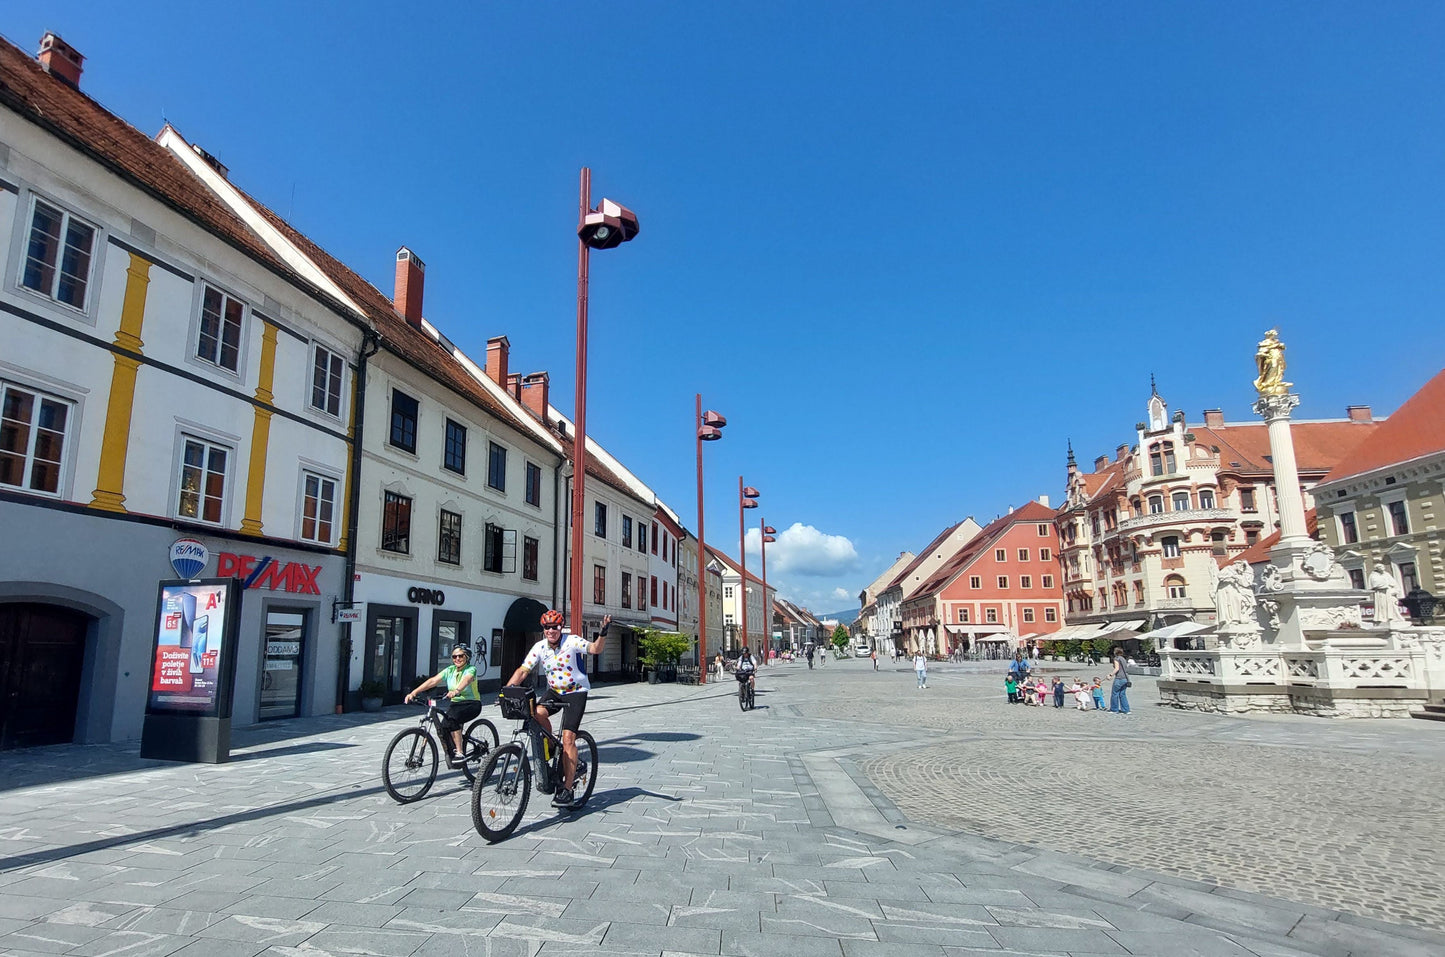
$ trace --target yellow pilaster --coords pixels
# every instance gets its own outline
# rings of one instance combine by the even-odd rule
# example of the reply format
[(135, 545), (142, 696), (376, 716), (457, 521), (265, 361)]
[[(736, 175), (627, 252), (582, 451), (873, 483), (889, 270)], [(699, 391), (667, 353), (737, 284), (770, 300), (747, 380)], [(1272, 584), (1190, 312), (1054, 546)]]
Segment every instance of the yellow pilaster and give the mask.
[[(96, 485), (90, 505), (95, 508), (125, 513), (124, 481), (136, 381), (140, 361), (133, 357), (116, 353)], [(131, 252), (120, 322), (114, 341), (116, 347), (139, 354), (143, 346), (141, 335), (148, 291), (150, 262), (137, 254)]]
[(240, 528), (242, 532), (260, 535), (263, 529), (261, 518), (270, 427), (273, 411), (263, 407), (272, 403), (277, 335), (277, 326), (264, 322), (262, 350), (258, 382), (255, 397), (258, 403), (255, 413), (248, 471), (245, 513)]
[(356, 411), (359, 398), (356, 380), (358, 376), (352, 376), (353, 393), (351, 398), (348, 431), (347, 469), (345, 487), (342, 493), (341, 526), (338, 547), (343, 554), (348, 548), (349, 511), (351, 499), (350, 489), (357, 477), (354, 473), (355, 456), (351, 453), (351, 447), (357, 440), (355, 429)]

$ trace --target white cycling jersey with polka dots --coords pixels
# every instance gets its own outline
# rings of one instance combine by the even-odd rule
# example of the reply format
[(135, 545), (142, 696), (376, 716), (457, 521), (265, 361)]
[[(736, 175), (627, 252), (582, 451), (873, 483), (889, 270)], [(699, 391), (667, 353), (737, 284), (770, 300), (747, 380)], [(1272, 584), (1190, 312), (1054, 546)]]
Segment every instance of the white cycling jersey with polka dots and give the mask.
[(533, 674), (540, 672), (545, 674), (549, 688), (558, 693), (566, 693), (574, 691), (590, 691), (590, 685), (586, 671), (583, 657), (587, 652), (587, 642), (582, 637), (569, 633), (565, 633), (555, 649), (544, 639), (536, 643), (525, 658), (522, 666)]

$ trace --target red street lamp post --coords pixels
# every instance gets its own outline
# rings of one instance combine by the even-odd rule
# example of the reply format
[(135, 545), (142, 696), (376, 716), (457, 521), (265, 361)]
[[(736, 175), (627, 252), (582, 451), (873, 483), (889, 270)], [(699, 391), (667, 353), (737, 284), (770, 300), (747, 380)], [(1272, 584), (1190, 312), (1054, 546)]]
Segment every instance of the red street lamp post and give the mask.
[(775, 542), (776, 529), (766, 524), (765, 518), (760, 523), (760, 538), (763, 598), (765, 620), (764, 627), (765, 643), (771, 649), (772, 634), (771, 636), (772, 612), (767, 596), (766, 553), (766, 544)]
[(741, 640), (744, 647), (748, 647), (747, 628), (747, 591), (745, 545), (745, 509), (758, 508), (756, 498), (760, 496), (760, 491), (750, 486), (744, 486), (742, 476), (739, 476), (739, 511), (741, 584), (740, 588), (741, 608), (740, 620), (741, 628)]
[(588, 314), (589, 249), (611, 249), (635, 237), (639, 230), (638, 218), (629, 210), (604, 197), (594, 210), (590, 203), (591, 169), (583, 167), (580, 174), (578, 284), (577, 293), (576, 370), (576, 390), (573, 443), (573, 487), (570, 580), (571, 629), (574, 634), (583, 635), (583, 527), (585, 500), (584, 496), (587, 454), (586, 441), (587, 352)]
[(698, 551), (699, 647), (699, 685), (705, 684), (707, 671), (706, 644), (706, 558), (704, 523), (703, 464), (702, 442), (715, 441), (722, 437), (721, 430), (726, 424), (726, 420), (720, 413), (710, 410), (704, 413), (700, 394), (696, 394), (695, 430), (696, 438)]

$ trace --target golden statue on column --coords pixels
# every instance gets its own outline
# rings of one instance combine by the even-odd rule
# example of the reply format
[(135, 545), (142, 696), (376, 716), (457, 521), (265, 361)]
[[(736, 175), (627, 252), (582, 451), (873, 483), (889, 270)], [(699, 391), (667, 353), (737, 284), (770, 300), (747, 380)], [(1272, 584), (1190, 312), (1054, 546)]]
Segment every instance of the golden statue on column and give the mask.
[(1283, 380), (1285, 361), (1284, 357), (1285, 345), (1278, 339), (1278, 329), (1271, 329), (1260, 342), (1255, 356), (1259, 374), (1253, 385), (1261, 397), (1269, 396), (1288, 395), (1292, 384)]

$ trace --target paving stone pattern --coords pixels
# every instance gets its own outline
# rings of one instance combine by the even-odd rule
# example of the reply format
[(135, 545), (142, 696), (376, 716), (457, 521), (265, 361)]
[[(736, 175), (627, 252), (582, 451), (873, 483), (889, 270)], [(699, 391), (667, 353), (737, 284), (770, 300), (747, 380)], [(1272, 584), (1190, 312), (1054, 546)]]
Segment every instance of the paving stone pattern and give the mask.
[[(460, 776), (444, 772), (431, 796), (407, 807), (392, 803), (379, 784), (379, 764), (388, 739), (420, 715), (411, 709), (274, 723), (236, 732), (236, 761), (219, 767), (143, 761), (128, 747), (49, 747), (0, 756), (0, 952), (102, 955), (409, 955), (700, 954), (852, 957), (986, 954), (1321, 955), (1445, 953), (1445, 936), (1428, 927), (1378, 921), (1278, 887), (1257, 895), (1236, 879), (1222, 886), (1160, 872), (1165, 861), (1123, 862), (1082, 848), (1078, 830), (1057, 851), (1043, 848), (1048, 827), (1013, 836), (969, 797), (1039, 781), (1061, 782), (1056, 791), (1021, 792), (999, 806), (1005, 823), (1044, 798), (1057, 818), (1081, 822), (1116, 798), (1163, 812), (1199, 801), (1200, 768), (1178, 778), (1150, 772), (1173, 746), (1180, 764), (1242, 766), (1226, 737), (1203, 730), (1235, 724), (1242, 752), (1291, 753), (1333, 724), (1292, 725), (1146, 712), (1127, 720), (988, 706), (993, 678), (965, 667), (936, 669), (928, 691), (915, 691), (911, 670), (873, 672), (866, 662), (835, 662), (826, 669), (770, 666), (759, 679), (758, 711), (740, 713), (730, 686), (616, 685), (595, 691), (585, 724), (598, 738), (602, 764), (597, 792), (584, 812), (561, 817), (537, 794), (521, 828), (506, 842), (489, 846), (474, 833)], [(1042, 768), (1049, 753), (1090, 763), (1109, 744), (1135, 742), (1151, 756), (1123, 780), (1150, 791), (1146, 800), (1109, 791), (1101, 774), (997, 777), (944, 773), (954, 749), (984, 746), (1012, 742)], [(1415, 732), (1349, 730), (1361, 761), (1371, 750), (1423, 762), (1434, 745)], [(1281, 783), (1264, 792), (1273, 820), (1287, 820), (1288, 804), (1328, 803), (1363, 772), (1353, 764), (1319, 782), (1334, 790), (1315, 797)], [(1397, 783), (1415, 796), (1407, 840), (1429, 843), (1439, 804), (1413, 773)], [(1288, 764), (1255, 759), (1250, 768), (1294, 774), (1309, 762), (1297, 753)], [(1118, 722), (1117, 740), (1076, 724), (1087, 720)], [(1414, 883), (1396, 880), (1396, 895), (1421, 913)], [(925, 789), (924, 811), (912, 809), (908, 784), (916, 775)], [(1342, 864), (1335, 860), (1317, 873), (1314, 887), (1330, 887)], [(1187, 833), (1186, 847), (1218, 843), (1229, 835)], [(944, 820), (967, 803), (978, 820)], [(990, 734), (969, 733), (958, 718), (969, 715)], [(1254, 803), (1256, 792), (1245, 786), (1229, 793)], [(1376, 795), (1393, 809), (1403, 795)]]

